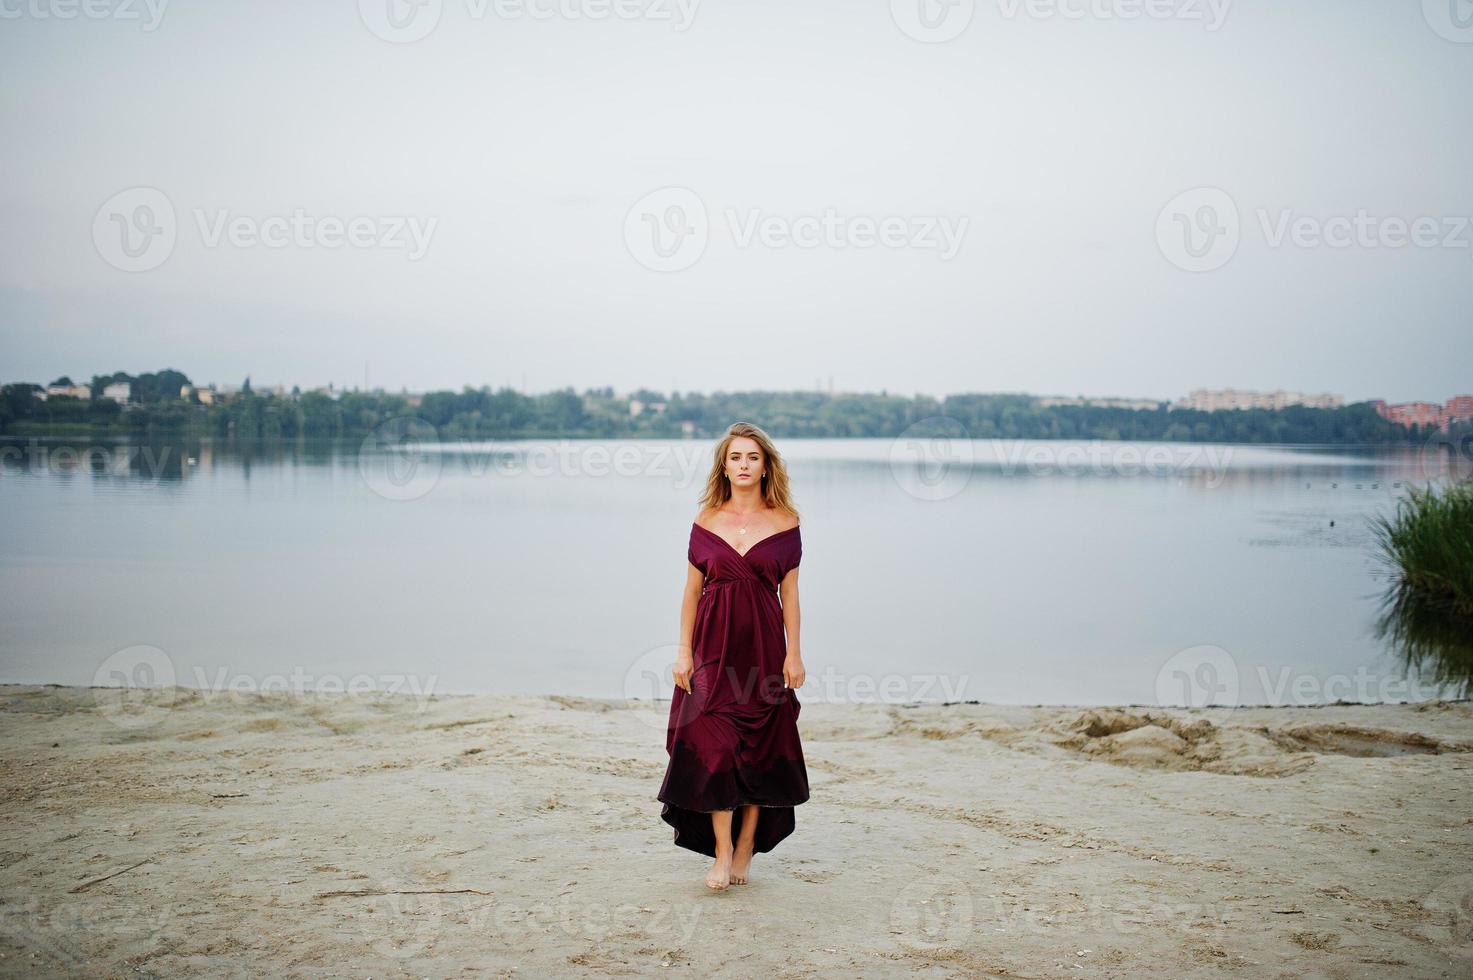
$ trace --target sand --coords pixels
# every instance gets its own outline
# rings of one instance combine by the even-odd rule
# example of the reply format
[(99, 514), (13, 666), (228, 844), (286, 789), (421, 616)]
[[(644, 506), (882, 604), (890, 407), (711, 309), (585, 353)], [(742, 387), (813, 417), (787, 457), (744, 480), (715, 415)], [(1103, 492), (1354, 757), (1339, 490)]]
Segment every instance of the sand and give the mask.
[(800, 721), (812, 791), (791, 838), (754, 861), (750, 883), (708, 894), (705, 858), (673, 846), (654, 797), (664, 772), (663, 725), (667, 707), (555, 697), (221, 694), (34, 686), (0, 686), (3, 763), (0, 970), (4, 975), (390, 977), (570, 976), (817, 977), (1473, 977), (1473, 710), (1468, 703), (1243, 709), (1206, 715), (1182, 711), (973, 705), (840, 705), (806, 701)]

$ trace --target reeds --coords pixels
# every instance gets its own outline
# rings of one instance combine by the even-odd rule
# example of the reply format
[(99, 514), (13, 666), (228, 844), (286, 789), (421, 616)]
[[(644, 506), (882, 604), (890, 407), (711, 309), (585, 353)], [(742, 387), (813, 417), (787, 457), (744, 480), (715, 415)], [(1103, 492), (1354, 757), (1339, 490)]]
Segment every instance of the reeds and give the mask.
[(1395, 645), (1409, 669), (1414, 669), (1434, 684), (1451, 686), (1463, 697), (1473, 688), (1473, 480), (1442, 487), (1414, 488), (1398, 503), (1394, 518), (1376, 517), (1371, 524), (1380, 549), (1379, 557), (1392, 574), (1375, 628), (1379, 638)]

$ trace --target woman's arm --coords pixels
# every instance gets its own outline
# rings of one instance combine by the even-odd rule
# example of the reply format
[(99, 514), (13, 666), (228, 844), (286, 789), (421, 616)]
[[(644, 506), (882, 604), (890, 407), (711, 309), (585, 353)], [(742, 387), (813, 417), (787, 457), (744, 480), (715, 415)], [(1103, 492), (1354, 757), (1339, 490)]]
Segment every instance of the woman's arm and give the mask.
[(704, 583), (704, 575), (699, 568), (688, 562), (688, 576), (683, 592), (680, 617), (680, 640), (673, 672), (675, 684), (687, 692), (691, 692), (690, 679), (694, 668), (692, 651), (694, 620)]
[(801, 617), (798, 590), (798, 567), (793, 567), (784, 577), (780, 585), (780, 599), (787, 641), (784, 674), (785, 686), (792, 688), (802, 687), (806, 674), (801, 655), (799, 634)]

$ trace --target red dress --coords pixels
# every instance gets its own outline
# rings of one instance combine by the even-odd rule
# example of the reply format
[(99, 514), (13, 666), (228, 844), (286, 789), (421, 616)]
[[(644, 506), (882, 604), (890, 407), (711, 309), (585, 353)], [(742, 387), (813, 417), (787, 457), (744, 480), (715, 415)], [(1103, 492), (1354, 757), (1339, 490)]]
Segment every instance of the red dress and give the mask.
[(733, 808), (732, 838), (738, 838), (744, 804), (761, 805), (754, 850), (768, 852), (795, 829), (794, 807), (808, 800), (809, 789), (797, 726), (800, 704), (795, 691), (782, 686), (786, 639), (778, 586), (788, 571), (800, 564), (801, 537), (798, 525), (760, 539), (742, 555), (718, 534), (693, 522), (687, 559), (706, 576), (693, 628), (691, 693), (676, 685), (667, 730), (668, 767), (657, 798), (664, 804), (661, 817), (674, 828), (674, 844), (715, 857), (715, 841), (710, 812)]

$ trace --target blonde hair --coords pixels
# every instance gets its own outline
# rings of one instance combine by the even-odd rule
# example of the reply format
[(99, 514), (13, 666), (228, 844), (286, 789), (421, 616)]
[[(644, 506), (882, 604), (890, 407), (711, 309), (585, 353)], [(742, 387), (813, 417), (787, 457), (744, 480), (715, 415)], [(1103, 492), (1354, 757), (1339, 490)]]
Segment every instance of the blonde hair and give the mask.
[(725, 459), (733, 439), (744, 436), (754, 440), (760, 447), (764, 464), (764, 475), (760, 481), (763, 500), (766, 505), (784, 510), (796, 517), (800, 516), (792, 501), (786, 468), (781, 456), (769, 436), (758, 426), (745, 422), (737, 422), (732, 425), (715, 449), (713, 463), (700, 503), (706, 508), (717, 509), (732, 498), (731, 485), (725, 474)]

